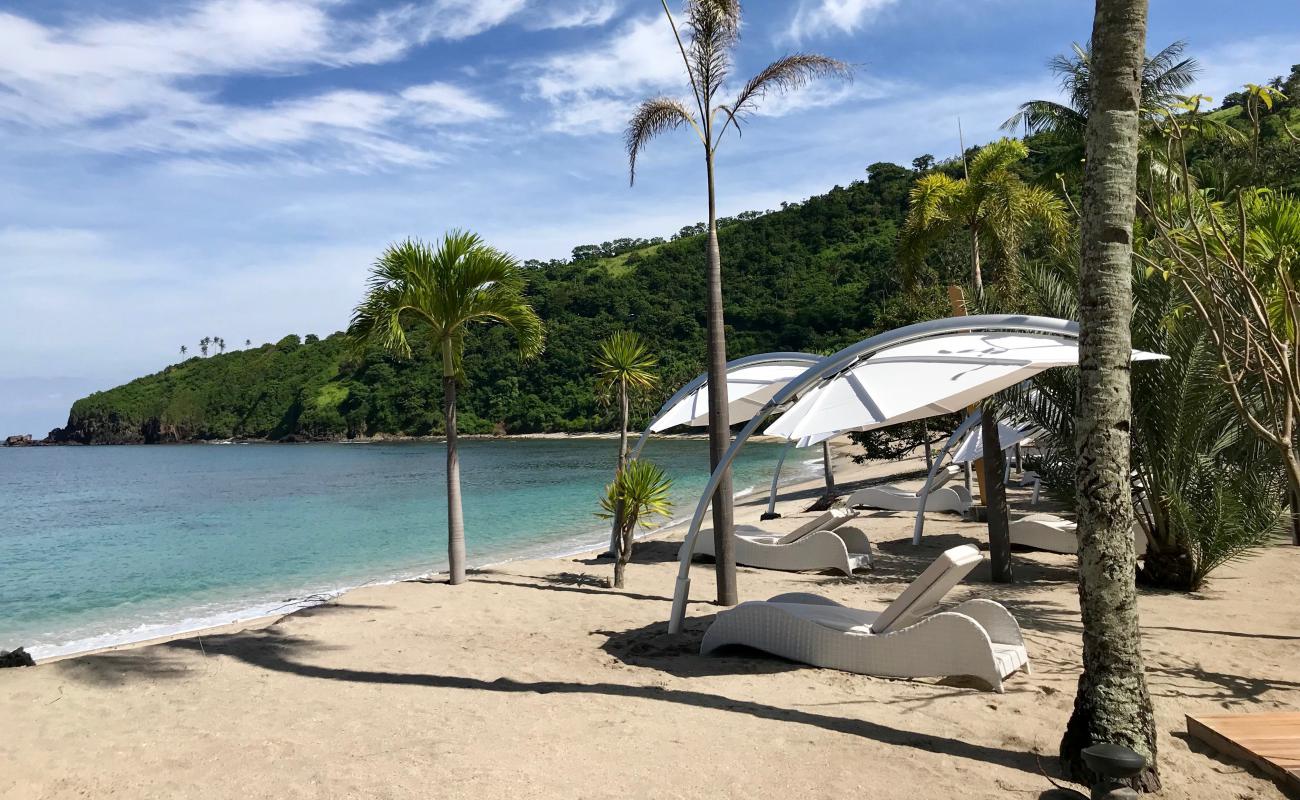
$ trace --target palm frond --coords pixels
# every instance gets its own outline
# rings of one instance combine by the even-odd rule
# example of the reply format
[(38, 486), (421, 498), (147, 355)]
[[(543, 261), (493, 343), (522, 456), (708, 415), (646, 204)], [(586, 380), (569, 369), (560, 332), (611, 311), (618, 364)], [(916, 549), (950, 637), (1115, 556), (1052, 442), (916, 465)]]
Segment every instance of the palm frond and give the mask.
[(630, 185), (635, 183), (636, 161), (638, 156), (652, 140), (661, 134), (689, 125), (699, 133), (700, 129), (689, 111), (681, 101), (665, 96), (645, 100), (637, 109), (629, 123), (625, 133), (625, 147), (629, 160)]
[(1002, 130), (1013, 131), (1023, 128), (1025, 134), (1044, 132), (1062, 132), (1080, 135), (1086, 128), (1086, 116), (1066, 105), (1046, 100), (1034, 100), (1022, 104), (1014, 115), (1009, 118), (1000, 126)]
[(823, 55), (808, 53), (795, 53), (776, 60), (752, 77), (742, 89), (730, 109), (736, 116), (752, 110), (754, 104), (772, 91), (781, 92), (796, 90), (821, 77), (832, 77), (851, 78), (853, 70), (849, 64)]
[(625, 384), (631, 389), (641, 392), (649, 391), (657, 385), (658, 377), (654, 371), (659, 363), (640, 336), (632, 331), (617, 331), (600, 343), (595, 361), (598, 383), (603, 393), (607, 393), (619, 384)]
[(705, 113), (710, 100), (726, 81), (731, 65), (731, 50), (739, 40), (741, 8), (738, 0), (688, 0), (686, 7), (686, 27), (690, 41), (688, 49), (690, 62), (699, 85)]

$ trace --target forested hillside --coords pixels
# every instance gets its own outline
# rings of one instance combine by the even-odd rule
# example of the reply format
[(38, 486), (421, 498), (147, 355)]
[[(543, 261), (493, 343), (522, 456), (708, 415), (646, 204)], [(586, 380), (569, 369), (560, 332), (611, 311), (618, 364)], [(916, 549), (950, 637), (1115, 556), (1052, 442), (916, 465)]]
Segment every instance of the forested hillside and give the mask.
[[(579, 246), (570, 261), (529, 262), (529, 297), (546, 324), (547, 349), (540, 358), (521, 364), (509, 333), (499, 326), (476, 330), (468, 345), (460, 413), (462, 430), (473, 433), (594, 430), (611, 427), (612, 412), (595, 394), (591, 363), (597, 341), (621, 327), (640, 331), (659, 356), (663, 380), (661, 396), (650, 398), (638, 412), (643, 418), (678, 385), (702, 371), (705, 350), (704, 237), (688, 227), (671, 241), (635, 242), (642, 247), (602, 257), (600, 245)], [(67, 427), (54, 433), (54, 440), (90, 442), (146, 442), (238, 437), (283, 439), (395, 434), (424, 435), (442, 431), (440, 378), (427, 353), (402, 362), (377, 353), (352, 354), (342, 333), (323, 338), (288, 336), (274, 344), (190, 360), (74, 403)], [(771, 350), (831, 350), (861, 337), (864, 331), (917, 317), (926, 310), (902, 296), (894, 259), (895, 239), (915, 172), (892, 164), (875, 164), (862, 181), (769, 213), (741, 215), (721, 229), (730, 351), (735, 356)]]
[[(675, 388), (703, 370), (705, 350), (705, 244), (702, 226), (688, 226), (667, 239), (633, 240), (575, 246), (572, 259), (529, 263), (529, 298), (546, 324), (546, 350), (540, 358), (521, 364), (510, 334), (501, 326), (483, 327), (468, 342), (460, 404), (461, 430), (470, 433), (516, 433), (610, 429), (614, 413), (596, 397), (592, 361), (598, 341), (622, 327), (640, 332), (660, 359), (662, 382), (658, 395), (646, 399), (633, 416), (641, 423)], [(961, 162), (939, 163), (923, 155), (908, 168), (886, 163), (872, 164), (861, 181), (768, 213), (748, 212), (723, 221), (720, 231), (730, 357), (775, 350), (831, 351), (876, 331), (947, 313), (944, 286), (967, 270), (968, 244), (961, 236), (935, 246), (922, 273), (904, 288), (896, 241), (913, 181), (929, 170), (961, 174)], [(440, 376), (426, 349), (407, 362), (376, 352), (354, 353), (341, 333), (324, 338), (289, 336), (274, 344), (189, 360), (74, 403), (66, 427), (50, 433), (53, 441), (95, 443), (176, 441), (238, 437), (281, 440), (441, 433)], [(1206, 176), (1206, 185), (1231, 186), (1233, 174), (1271, 176), (1263, 183), (1291, 191), (1300, 188), (1299, 102), (1290, 100), (1270, 110), (1262, 120), (1258, 147), (1209, 145), (1193, 148), (1193, 173)], [(1026, 139), (1032, 156), (1022, 166), (1025, 178), (1075, 195), (1080, 169), (1076, 141), (1041, 132)], [(1253, 126), (1236, 98), (1206, 118), (1241, 132), (1244, 142)], [(1299, 68), (1284, 86), (1300, 96)], [(431, 239), (442, 231), (419, 232)]]

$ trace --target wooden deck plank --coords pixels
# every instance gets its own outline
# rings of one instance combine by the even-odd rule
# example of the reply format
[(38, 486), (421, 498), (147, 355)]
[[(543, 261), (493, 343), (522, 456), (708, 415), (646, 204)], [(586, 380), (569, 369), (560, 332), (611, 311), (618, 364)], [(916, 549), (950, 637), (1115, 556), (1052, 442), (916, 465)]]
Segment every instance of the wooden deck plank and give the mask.
[(1290, 792), (1300, 792), (1300, 712), (1277, 712), (1273, 713), (1191, 716), (1186, 716), (1188, 733), (1224, 755), (1252, 763), (1277, 780)]

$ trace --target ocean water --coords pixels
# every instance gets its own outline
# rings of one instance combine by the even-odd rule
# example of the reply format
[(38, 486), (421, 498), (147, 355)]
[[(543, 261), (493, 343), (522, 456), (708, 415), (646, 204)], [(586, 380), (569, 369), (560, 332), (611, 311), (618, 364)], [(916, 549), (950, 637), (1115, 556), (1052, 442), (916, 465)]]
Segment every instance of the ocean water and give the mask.
[[(293, 607), (304, 599), (360, 585), (412, 577), (446, 569), (445, 451), (441, 443), (370, 443), (366, 444), (137, 446), (105, 447), (0, 448), (0, 650), (22, 645), (39, 658), (250, 618)], [(472, 440), (462, 442), (462, 482), (469, 565), (478, 566), (519, 558), (570, 553), (608, 541), (608, 523), (595, 518), (598, 498), (612, 474), (617, 444), (609, 440)], [(655, 440), (643, 453), (674, 477), (675, 518), (690, 517), (707, 476), (707, 443), (700, 440)], [(781, 448), (777, 444), (749, 443), (735, 468), (735, 490), (766, 486)], [(809, 465), (793, 466), (787, 465), (790, 480), (809, 475)]]

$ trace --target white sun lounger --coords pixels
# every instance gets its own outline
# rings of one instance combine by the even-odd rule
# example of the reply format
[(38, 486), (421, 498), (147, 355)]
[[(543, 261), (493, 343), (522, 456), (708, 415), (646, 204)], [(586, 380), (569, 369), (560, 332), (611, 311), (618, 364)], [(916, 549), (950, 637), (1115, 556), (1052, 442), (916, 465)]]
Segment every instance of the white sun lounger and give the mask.
[[(814, 517), (787, 533), (746, 525), (736, 526), (734, 534), (736, 563), (747, 566), (788, 571), (812, 571), (835, 570), (851, 576), (853, 571), (871, 566), (872, 560), (870, 543), (866, 533), (858, 528), (840, 526), (859, 515), (857, 511), (835, 508)], [(695, 555), (715, 556), (712, 529), (703, 529), (697, 537)]]
[[(1051, 552), (1067, 554), (1078, 554), (1078, 539), (1076, 523), (1051, 514), (1035, 514), (1011, 522), (1009, 526), (1010, 544)], [(1136, 554), (1140, 557), (1146, 554), (1147, 538), (1140, 526), (1135, 523), (1134, 528)]]
[(706, 654), (728, 645), (744, 645), (802, 663), (863, 674), (897, 677), (970, 676), (988, 684), (995, 691), (1002, 692), (1002, 680), (1020, 670), (1030, 671), (1020, 627), (1008, 611), (996, 602), (980, 599), (966, 601), (947, 611), (933, 613), (941, 599), (983, 559), (979, 549), (971, 544), (944, 551), (883, 613), (852, 609), (817, 595), (802, 593), (781, 594), (766, 601), (750, 601), (720, 612), (704, 636), (700, 652)]
[[(846, 506), (901, 511), (917, 511), (920, 503), (920, 489), (910, 490), (887, 484), (862, 488), (850, 494), (846, 501)], [(960, 485), (946, 486), (953, 478), (961, 474), (961, 469), (953, 464), (937, 473), (926, 501), (926, 511), (965, 512), (974, 502), (966, 487)]]

